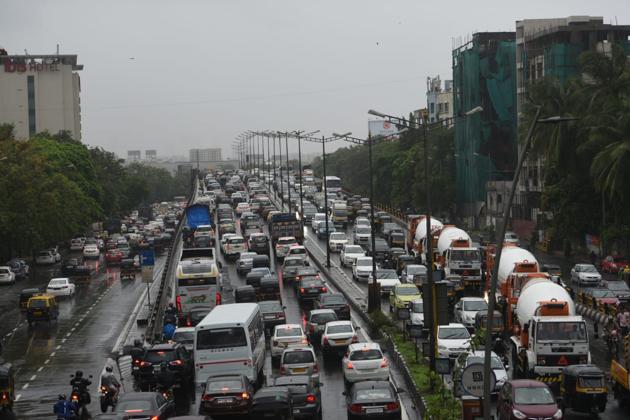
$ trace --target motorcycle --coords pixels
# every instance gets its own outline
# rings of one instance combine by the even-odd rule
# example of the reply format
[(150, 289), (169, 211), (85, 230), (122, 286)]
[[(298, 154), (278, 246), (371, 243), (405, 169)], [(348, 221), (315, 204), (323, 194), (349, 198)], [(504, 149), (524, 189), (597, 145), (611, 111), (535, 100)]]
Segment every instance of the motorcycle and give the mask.
[[(90, 402), (90, 398), (89, 393), (87, 386), (81, 387), (73, 384), (72, 389), (70, 396), (71, 401), (76, 404), (77, 408), (76, 413), (78, 419), (87, 419), (91, 417), (87, 408)], [(69, 375), (73, 378), (74, 378), (74, 375)], [(91, 374), (88, 378), (92, 378)]]
[(618, 358), (619, 350), (619, 335), (617, 329), (613, 329), (605, 334), (605, 338), (608, 350), (608, 354), (613, 357)]
[(117, 401), (117, 394), (111, 389), (105, 386), (101, 386), (100, 406), (102, 413), (106, 413), (109, 406), (112, 406), (112, 412), (115, 408)]

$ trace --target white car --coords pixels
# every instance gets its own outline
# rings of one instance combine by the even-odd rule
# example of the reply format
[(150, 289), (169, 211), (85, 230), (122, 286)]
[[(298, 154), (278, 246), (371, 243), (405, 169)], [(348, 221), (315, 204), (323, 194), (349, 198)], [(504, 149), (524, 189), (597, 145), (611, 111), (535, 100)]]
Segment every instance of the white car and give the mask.
[(358, 327), (355, 328), (351, 321), (333, 321), (327, 323), (321, 338), (321, 345), (322, 353), (340, 352), (345, 351), (350, 344), (358, 343), (359, 339), (357, 333)]
[[(461, 383), (461, 375), (466, 367), (472, 364), (484, 364), (484, 357), (485, 353), (482, 349), (477, 351), (463, 352), (456, 360), (453, 369), (453, 378), (454, 382)], [(492, 393), (497, 393), (508, 379), (508, 375), (505, 367), (502, 361), (495, 352), (491, 352), (491, 367), (495, 375), (496, 379), (495, 387)]]
[(239, 258), (236, 262), (236, 272), (240, 275), (244, 275), (251, 270), (252, 266), (253, 257), (259, 255), (255, 252), (242, 252), (239, 257)]
[(190, 353), (194, 350), (194, 345), (195, 327), (180, 327), (176, 328), (171, 340), (177, 343), (181, 343)]
[(601, 275), (597, 270), (594, 265), (590, 264), (576, 264), (571, 270), (571, 281), (575, 284), (579, 285), (592, 286), (598, 286), (602, 279)]
[(467, 328), (462, 323), (451, 323), (447, 325), (438, 325), (437, 341), (439, 357), (455, 359), (462, 353), (468, 351), (470, 348), (471, 336)]
[(100, 256), (100, 252), (98, 248), (97, 244), (86, 244), (83, 249), (83, 256), (86, 258), (97, 258)]
[(84, 246), (84, 242), (83, 240), (79, 238), (74, 238), (76, 239), (72, 239), (70, 243), (70, 251), (82, 251)]
[(359, 217), (355, 219), (354, 226), (354, 230), (355, 230), (359, 227), (365, 227), (370, 228), (370, 222), (368, 218), (363, 217)]
[(411, 322), (407, 324), (409, 328), (411, 325), (418, 326), (421, 328), (424, 328), (424, 322), (423, 299), (416, 299), (411, 302), (411, 307), (410, 320)]
[(251, 206), (247, 203), (238, 203), (235, 211), (237, 215), (240, 215), (245, 212), (250, 212), (252, 211)]
[(0, 266), (0, 284), (14, 284), (16, 280), (15, 273), (12, 272), (10, 267), (8, 266)]
[(276, 258), (284, 258), (288, 253), (291, 247), (300, 245), (294, 237), (280, 237), (277, 241), (275, 247)]
[(426, 266), (419, 264), (409, 264), (404, 267), (401, 273), (400, 279), (402, 283), (414, 283), (414, 278), (417, 274), (422, 280), (426, 280), (427, 276), (427, 270)]
[(347, 352), (342, 361), (342, 365), (345, 383), (353, 383), (366, 380), (375, 381), (388, 381), (390, 373), (389, 364), (378, 343), (371, 343), (364, 342), (349, 345)]
[(300, 258), (308, 264), (308, 254), (305, 246), (299, 245), (294, 245), (289, 248), (289, 249), (286, 255), (286, 257), (298, 257)]
[(372, 257), (357, 257), (352, 267), (353, 279), (357, 281), (363, 280), (367, 281), (372, 272)]
[[(395, 269), (377, 269), (376, 274), (376, 280), (380, 287), (380, 293), (383, 295), (389, 295), (393, 290), (397, 286), (401, 284), (401, 283)], [(371, 283), (373, 281), (372, 272), (368, 277), (368, 283)]]
[(475, 326), (475, 317), (478, 311), (487, 311), (488, 304), (482, 297), (463, 297), (454, 305), (454, 321), (465, 325), (470, 330), (474, 330)]
[(308, 340), (300, 324), (282, 324), (274, 327), (273, 335), (270, 340), (271, 344), (271, 354), (272, 358), (277, 360), (288, 347), (297, 346), (303, 346), (308, 344)]
[(319, 228), (320, 224), (325, 223), (326, 219), (326, 214), (324, 213), (316, 213), (312, 218), (311, 223), (311, 227), (313, 231), (313, 232), (317, 232)]
[(365, 251), (360, 245), (355, 245), (345, 244), (341, 250), (340, 255), (340, 262), (342, 266), (352, 266), (358, 257), (365, 257)]
[(73, 296), (75, 292), (75, 284), (71, 283), (69, 278), (52, 278), (48, 284), (45, 292), (54, 296)]
[(52, 251), (48, 250), (44, 250), (39, 252), (35, 259), (35, 263), (38, 265), (51, 265), (56, 263), (56, 259)]
[(349, 242), (344, 232), (331, 232), (328, 239), (330, 250), (330, 252), (340, 252), (344, 246)]
[(354, 244), (367, 245), (371, 238), (371, 228), (369, 227), (360, 226), (355, 229), (354, 236)]

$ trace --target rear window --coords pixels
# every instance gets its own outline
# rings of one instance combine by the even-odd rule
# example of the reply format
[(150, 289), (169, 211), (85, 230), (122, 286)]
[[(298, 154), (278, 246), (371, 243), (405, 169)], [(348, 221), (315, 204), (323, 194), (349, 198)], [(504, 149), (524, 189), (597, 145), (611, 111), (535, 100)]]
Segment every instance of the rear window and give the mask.
[(393, 398), (392, 397), (390, 390), (383, 388), (373, 389), (361, 390), (357, 391), (355, 398), (356, 401), (362, 401), (377, 400)]
[(117, 404), (117, 412), (120, 412), (136, 414), (140, 413), (144, 411), (152, 411), (152, 406), (151, 402), (147, 401), (122, 401)]
[(278, 240), (278, 244), (283, 245), (291, 244), (296, 242), (295, 239), (291, 238), (292, 239), (282, 239)]
[(322, 295), (320, 299), (323, 304), (345, 304), (346, 302), (345, 298), (341, 295)]
[(282, 327), (284, 328), (277, 328), (276, 331), (276, 336), (279, 337), (283, 337), (300, 336), (303, 334), (301, 328), (297, 327), (293, 328), (286, 328)]
[(194, 332), (191, 331), (179, 332), (176, 331), (173, 337), (173, 340), (179, 343), (184, 343), (188, 344), (194, 342)]
[(346, 333), (350, 333), (354, 331), (350, 325), (332, 325), (334, 326), (329, 326), (327, 329), (327, 334)]
[(351, 361), (355, 361), (374, 360), (382, 359), (383, 356), (380, 350), (376, 349), (370, 349), (368, 350), (361, 350), (351, 353), (349, 358)]
[(284, 353), (283, 363), (286, 364), (309, 363), (313, 363), (314, 361), (313, 353), (310, 351), (293, 351)]
[(35, 300), (31, 300), (29, 303), (29, 307), (34, 308), (44, 308), (46, 307), (46, 303), (45, 300), (41, 299), (37, 299)]
[(337, 315), (334, 313), (324, 313), (320, 314), (314, 314), (311, 318), (311, 322), (319, 324), (325, 324), (325, 323), (338, 320)]
[(265, 243), (267, 242), (267, 238), (263, 236), (259, 236), (255, 237), (252, 237), (252, 241), (258, 243)]
[(206, 385), (206, 391), (220, 391), (239, 390), (243, 389), (243, 384), (238, 380), (209, 380)]
[(175, 352), (171, 350), (167, 350), (163, 351), (148, 351), (145, 356), (144, 360), (153, 364), (158, 363), (165, 361), (169, 362), (175, 360), (176, 356)]
[(233, 238), (228, 240), (228, 242), (231, 244), (240, 244), (244, 243), (244, 239), (242, 238)]
[(247, 346), (247, 341), (245, 332), (242, 327), (235, 327), (231, 328), (225, 328), (202, 330), (198, 331), (197, 336), (197, 342), (196, 349), (200, 350), (209, 349), (214, 349), (236, 347), (243, 347)]

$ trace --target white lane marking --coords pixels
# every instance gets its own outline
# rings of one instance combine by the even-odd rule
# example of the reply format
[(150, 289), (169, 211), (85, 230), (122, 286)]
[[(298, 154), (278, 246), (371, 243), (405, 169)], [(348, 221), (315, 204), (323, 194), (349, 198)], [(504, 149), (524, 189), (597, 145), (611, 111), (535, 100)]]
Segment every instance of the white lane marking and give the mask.
[(45, 365), (49, 363), (50, 361), (50, 359), (46, 359), (44, 362)]
[(43, 366), (40, 366), (37, 371), (37, 372), (41, 372), (44, 368)]
[(57, 352), (52, 352), (50, 355), (50, 357), (54, 357), (56, 353)]
[(19, 401), (22, 395), (21, 394), (17, 394), (15, 400), (15, 401)]
[(63, 338), (61, 341), (62, 344), (66, 342), (66, 338)]
[(37, 375), (35, 374), (31, 376), (30, 381), (34, 381), (36, 379)]
[(62, 346), (61, 345), (57, 345), (56, 348), (56, 350), (59, 350)]
[(70, 331), (73, 332), (76, 330), (76, 327), (73, 327), (73, 329), (72, 327)]
[(70, 332), (66, 334), (66, 337), (68, 337), (72, 335), (72, 333)]
[(22, 389), (24, 390), (28, 388), (29, 384), (30, 383), (25, 383), (27, 384), (23, 385)]
[(80, 325), (80, 321), (74, 324), (76, 325), (73, 326), (78, 327)]

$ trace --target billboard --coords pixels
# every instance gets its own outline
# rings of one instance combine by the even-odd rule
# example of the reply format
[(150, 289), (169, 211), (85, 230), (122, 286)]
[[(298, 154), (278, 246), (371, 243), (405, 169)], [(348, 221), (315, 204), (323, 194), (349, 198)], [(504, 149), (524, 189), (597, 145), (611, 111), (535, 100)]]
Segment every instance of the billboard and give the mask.
[(378, 136), (387, 136), (395, 134), (399, 131), (396, 125), (390, 122), (383, 120), (369, 120), (368, 123), (368, 127), (369, 135), (373, 137)]

